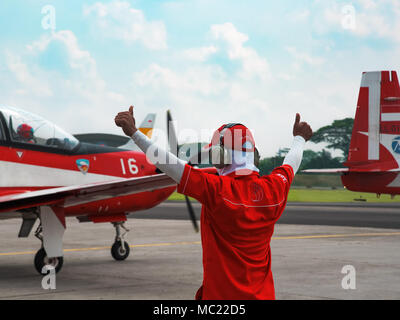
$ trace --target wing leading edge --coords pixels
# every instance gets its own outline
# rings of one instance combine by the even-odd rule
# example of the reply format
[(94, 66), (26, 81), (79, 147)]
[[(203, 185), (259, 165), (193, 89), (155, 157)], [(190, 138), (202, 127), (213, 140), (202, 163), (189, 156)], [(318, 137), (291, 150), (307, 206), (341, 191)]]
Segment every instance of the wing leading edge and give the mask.
[(307, 173), (340, 173), (349, 172), (349, 169), (347, 168), (340, 168), (334, 169), (334, 168), (332, 169), (311, 169), (303, 170), (300, 172)]
[(176, 186), (176, 182), (163, 173), (156, 175), (142, 177), (126, 179), (121, 179), (105, 182), (65, 187), (61, 187), (23, 193), (8, 195), (0, 197), (0, 212), (14, 211), (24, 209), (41, 206), (57, 205), (68, 206), (120, 196)]

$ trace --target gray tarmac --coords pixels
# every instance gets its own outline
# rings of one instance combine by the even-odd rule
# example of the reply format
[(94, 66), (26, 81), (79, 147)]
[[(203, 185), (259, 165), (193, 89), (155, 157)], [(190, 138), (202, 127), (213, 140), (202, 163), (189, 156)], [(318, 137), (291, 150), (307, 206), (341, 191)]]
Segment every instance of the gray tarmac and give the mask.
[[(43, 290), (41, 277), (33, 267), (34, 254), (39, 247), (39, 241), (31, 235), (28, 239), (17, 239), (20, 220), (0, 220), (0, 299), (163, 299), (192, 299), (202, 280), (202, 272), (200, 235), (194, 232), (191, 223), (187, 218), (184, 206), (178, 203), (166, 203), (154, 209), (132, 215), (126, 224), (131, 230), (126, 239), (131, 246), (131, 255), (126, 261), (118, 262), (112, 259), (110, 250), (114, 237), (114, 228), (109, 224), (80, 223), (75, 219), (68, 219), (64, 241), (65, 259), (63, 269), (56, 277), (56, 290)], [(399, 207), (395, 205), (318, 205), (295, 204), (288, 206), (281, 221), (276, 226), (272, 243), (272, 269), (274, 276), (277, 299), (400, 299), (400, 246)], [(341, 271), (346, 264), (355, 268), (355, 289), (343, 289), (342, 284), (345, 275)], [(335, 214), (346, 216), (341, 219), (334, 219)], [(350, 222), (339, 223), (343, 219)], [(199, 206), (194, 204), (198, 212)]]
[[(365, 227), (376, 228), (400, 229), (400, 203), (361, 203), (288, 203), (284, 212), (278, 222), (280, 224), (293, 224), (314, 225), (337, 226)], [(135, 218), (158, 219), (188, 219), (188, 211), (185, 202), (166, 202), (150, 210), (138, 212), (131, 216)], [(192, 203), (197, 218), (200, 218), (201, 206), (198, 202), (194, 201)]]

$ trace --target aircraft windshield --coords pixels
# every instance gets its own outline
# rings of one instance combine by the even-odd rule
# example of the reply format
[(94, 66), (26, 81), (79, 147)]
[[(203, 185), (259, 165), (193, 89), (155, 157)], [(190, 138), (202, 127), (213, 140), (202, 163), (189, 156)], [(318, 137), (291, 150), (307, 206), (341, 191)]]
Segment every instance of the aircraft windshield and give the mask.
[(4, 116), (9, 130), (12, 141), (23, 143), (40, 145), (50, 147), (67, 150), (71, 150), (76, 147), (79, 143), (77, 139), (54, 124), (38, 116), (16, 108), (8, 107), (6, 108), (0, 108), (0, 110)]

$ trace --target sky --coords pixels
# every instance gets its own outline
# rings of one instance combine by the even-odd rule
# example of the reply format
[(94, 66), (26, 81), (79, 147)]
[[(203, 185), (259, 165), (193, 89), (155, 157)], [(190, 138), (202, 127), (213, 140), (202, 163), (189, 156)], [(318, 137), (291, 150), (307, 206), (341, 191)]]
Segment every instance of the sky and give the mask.
[[(400, 0), (356, 0), (352, 2), (323, 0), (242, 1), (234, 0), (178, 0), (174, 1), (148, 0), (80, 1), (2, 0), (0, 6), (0, 104), (21, 108), (46, 118), (73, 134), (95, 132), (122, 134), (121, 130), (114, 125), (114, 115), (134, 104), (138, 123), (150, 112), (157, 113), (156, 128), (165, 130), (165, 111), (170, 109), (177, 123), (179, 142), (208, 141), (213, 131), (225, 123), (239, 122), (251, 128), (262, 157), (275, 155), (279, 148), (290, 147), (292, 140), (292, 128), (296, 112), (316, 130), (339, 118), (354, 117), (362, 71), (400, 70)], [(307, 148), (317, 150), (322, 147), (309, 143)]]

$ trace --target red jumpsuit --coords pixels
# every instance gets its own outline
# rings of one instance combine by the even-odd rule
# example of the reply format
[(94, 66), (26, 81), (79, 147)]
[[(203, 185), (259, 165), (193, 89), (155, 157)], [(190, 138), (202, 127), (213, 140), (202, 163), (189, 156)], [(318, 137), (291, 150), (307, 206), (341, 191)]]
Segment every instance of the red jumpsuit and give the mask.
[(294, 174), (291, 166), (285, 165), (277, 168), (269, 175), (260, 177), (257, 172), (247, 175), (239, 175), (235, 173), (225, 176), (219, 176), (206, 173), (186, 165), (181, 181), (178, 187), (178, 192), (193, 197), (202, 203), (201, 226), (201, 234), (203, 254), (203, 283), (196, 295), (196, 299), (211, 300), (230, 300), (275, 299), (275, 294), (271, 266), (271, 257), (270, 242), (274, 229), (274, 225), (280, 217), (287, 203), (287, 197)]

